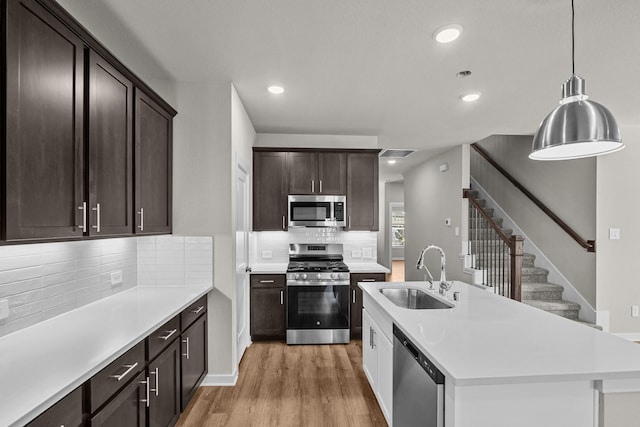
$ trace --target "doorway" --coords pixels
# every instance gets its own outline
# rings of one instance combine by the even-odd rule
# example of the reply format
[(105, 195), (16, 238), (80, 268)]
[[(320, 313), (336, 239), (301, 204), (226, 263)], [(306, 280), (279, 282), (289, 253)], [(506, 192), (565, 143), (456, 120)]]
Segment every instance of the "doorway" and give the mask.
[(404, 281), (405, 257), (405, 216), (404, 203), (398, 202), (390, 202), (388, 211), (389, 215), (387, 219), (388, 229), (388, 251), (390, 259), (390, 269), (391, 267), (390, 281)]

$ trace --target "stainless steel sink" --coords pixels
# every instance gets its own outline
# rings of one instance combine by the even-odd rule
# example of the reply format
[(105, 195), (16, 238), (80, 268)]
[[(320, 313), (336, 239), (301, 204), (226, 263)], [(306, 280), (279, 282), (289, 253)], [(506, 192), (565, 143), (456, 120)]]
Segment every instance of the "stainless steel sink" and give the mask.
[(412, 288), (383, 288), (379, 290), (383, 295), (396, 305), (403, 308), (414, 309), (443, 309), (452, 308), (453, 305), (444, 302), (421, 290)]

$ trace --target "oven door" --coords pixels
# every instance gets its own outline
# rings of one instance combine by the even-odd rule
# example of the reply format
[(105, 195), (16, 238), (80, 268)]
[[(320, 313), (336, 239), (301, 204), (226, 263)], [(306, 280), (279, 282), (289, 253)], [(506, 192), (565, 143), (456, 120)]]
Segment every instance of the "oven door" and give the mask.
[(349, 284), (321, 283), (316, 284), (287, 285), (287, 329), (349, 329), (349, 314)]

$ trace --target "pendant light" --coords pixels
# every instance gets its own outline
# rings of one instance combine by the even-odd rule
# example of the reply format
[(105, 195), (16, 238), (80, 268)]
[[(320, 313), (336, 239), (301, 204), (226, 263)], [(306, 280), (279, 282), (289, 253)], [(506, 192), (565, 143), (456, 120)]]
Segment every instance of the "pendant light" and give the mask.
[(562, 160), (582, 158), (611, 153), (624, 148), (617, 123), (610, 111), (602, 105), (596, 102), (588, 100), (585, 91), (585, 80), (575, 75), (575, 20), (574, 1), (571, 0), (572, 14), (572, 77), (562, 85), (562, 96), (561, 105), (551, 112), (542, 122), (533, 139), (532, 151), (528, 158), (536, 160)]

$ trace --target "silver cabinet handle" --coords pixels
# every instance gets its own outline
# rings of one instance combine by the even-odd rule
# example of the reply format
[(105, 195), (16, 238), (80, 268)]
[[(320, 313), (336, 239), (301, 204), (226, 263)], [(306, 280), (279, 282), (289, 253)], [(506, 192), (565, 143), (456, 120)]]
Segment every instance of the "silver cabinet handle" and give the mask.
[(273, 280), (260, 280), (259, 284), (260, 283), (265, 283), (263, 284), (271, 283), (275, 283), (275, 281)]
[(377, 333), (376, 331), (372, 329), (372, 338), (371, 342), (372, 346), (372, 349), (374, 349), (376, 348), (376, 344), (375, 341)]
[(149, 377), (146, 377), (146, 381), (142, 381), (138, 382), (141, 384), (145, 384), (146, 386), (146, 399), (142, 399), (141, 402), (145, 402), (147, 407), (149, 407), (150, 403), (150, 387), (149, 382), (150, 384)]
[(323, 191), (322, 180), (319, 180), (319, 192), (322, 193)]
[(282, 229), (284, 230), (286, 229), (285, 220), (285, 216), (282, 216)]
[(137, 227), (141, 230), (139, 231), (144, 231), (144, 209), (140, 207), (140, 211), (136, 213), (139, 215), (140, 215), (140, 225)]
[(352, 303), (356, 304), (356, 291), (354, 288), (352, 291)]
[(197, 308), (197, 309), (192, 311), (193, 314), (197, 314), (201, 312), (204, 308), (204, 305)]
[(186, 344), (186, 353), (183, 353), (182, 356), (185, 356), (188, 361), (189, 357), (189, 352), (190, 354), (189, 347), (189, 337), (186, 338), (181, 341)]
[(280, 290), (280, 304), (283, 305), (284, 305), (284, 290)]
[(116, 379), (117, 381), (121, 381), (121, 380), (138, 366), (138, 362), (134, 362), (136, 363), (128, 365), (123, 365), (123, 367), (127, 368), (125, 372), (120, 375), (112, 375), (109, 377)]
[(83, 230), (83, 232), (86, 232), (87, 230), (87, 219), (86, 208), (87, 204), (88, 203), (84, 202), (81, 204), (83, 205), (78, 207), (78, 210), (82, 210), (82, 225), (77, 227)]
[(96, 225), (92, 226), (92, 228), (96, 229), (97, 233), (101, 231), (101, 226), (100, 221), (101, 223), (100, 210), (100, 203), (97, 203), (95, 208), (92, 208), (93, 211), (96, 211)]
[(370, 348), (374, 349), (373, 344), (373, 330), (370, 326)]
[(350, 214), (348, 217), (347, 228), (350, 229), (350, 217), (351, 219)]
[(177, 329), (174, 329), (170, 331), (164, 331), (168, 334), (164, 336), (159, 336), (158, 338), (166, 341), (167, 340), (174, 334), (177, 332)]
[(315, 191), (315, 182), (316, 181), (312, 180), (312, 193), (316, 192)]
[(363, 282), (374, 282), (377, 280), (373, 279), (363, 279), (359, 281)]
[(155, 392), (155, 396), (159, 396), (159, 367), (156, 367), (153, 372), (150, 372), (151, 375), (155, 375), (155, 387), (154, 389), (150, 389), (150, 391)]

